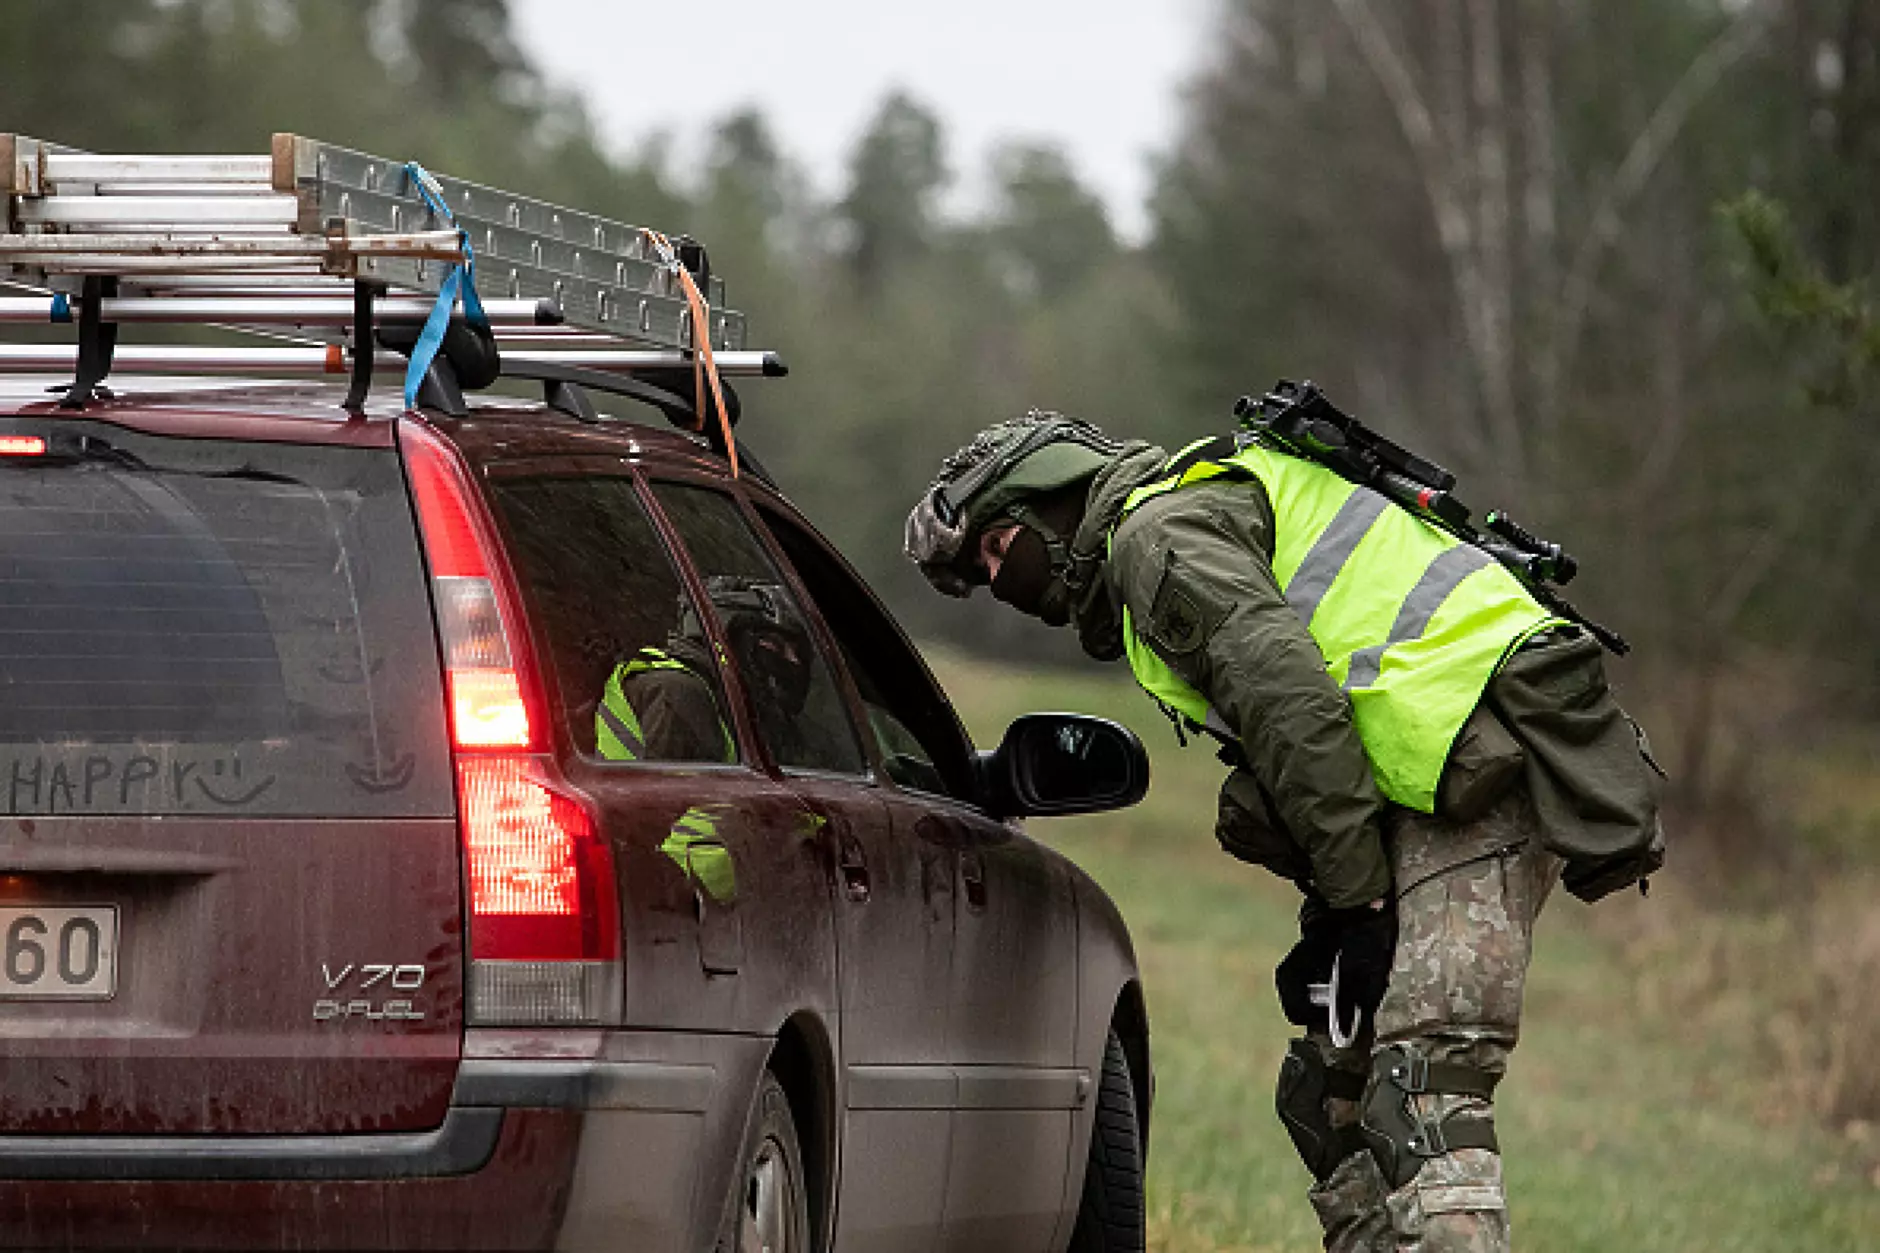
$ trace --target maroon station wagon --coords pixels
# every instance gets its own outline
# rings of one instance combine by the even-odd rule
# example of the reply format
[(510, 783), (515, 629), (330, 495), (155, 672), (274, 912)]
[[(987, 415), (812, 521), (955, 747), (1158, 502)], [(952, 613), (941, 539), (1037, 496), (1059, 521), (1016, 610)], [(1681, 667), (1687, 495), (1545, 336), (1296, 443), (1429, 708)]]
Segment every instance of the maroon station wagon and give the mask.
[(479, 393), (456, 416), (378, 398), (354, 415), (321, 383), (123, 378), (76, 410), (17, 374), (0, 385), (0, 1245), (42, 1247), (991, 1251), (1138, 1248), (1150, 1078), (1146, 1016), (1128, 933), (1103, 891), (1014, 820), (1128, 805), (1147, 787), (1141, 745), (1114, 723), (1056, 713), (1019, 719), (996, 751), (977, 753), (921, 659), (864, 584), (748, 461), (740, 478), (707, 442), (551, 381), (548, 401)]

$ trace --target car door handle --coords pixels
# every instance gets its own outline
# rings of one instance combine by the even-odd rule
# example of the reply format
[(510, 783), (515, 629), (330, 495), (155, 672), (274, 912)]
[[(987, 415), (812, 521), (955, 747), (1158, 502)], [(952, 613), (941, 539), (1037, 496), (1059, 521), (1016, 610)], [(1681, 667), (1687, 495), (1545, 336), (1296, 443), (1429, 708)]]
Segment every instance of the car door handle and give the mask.
[(984, 862), (981, 854), (977, 850), (967, 849), (960, 853), (960, 873), (968, 906), (975, 909), (984, 909), (987, 900)]
[(870, 879), (864, 851), (861, 841), (848, 831), (843, 831), (838, 838), (838, 865), (848, 899), (859, 902), (866, 901), (870, 895)]

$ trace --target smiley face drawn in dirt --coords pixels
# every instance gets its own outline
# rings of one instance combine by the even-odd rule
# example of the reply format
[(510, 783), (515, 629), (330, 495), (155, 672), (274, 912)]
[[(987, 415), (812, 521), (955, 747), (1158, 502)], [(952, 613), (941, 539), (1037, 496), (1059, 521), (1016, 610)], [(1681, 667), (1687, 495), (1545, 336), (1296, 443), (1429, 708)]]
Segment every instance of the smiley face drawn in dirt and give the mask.
[(277, 782), (278, 776), (269, 775), (250, 786), (244, 778), (244, 767), (239, 756), (216, 757), (205, 763), (173, 763), (172, 768), (177, 794), (182, 795), (184, 779), (191, 779), (202, 796), (219, 806), (230, 808), (243, 807), (254, 802)]

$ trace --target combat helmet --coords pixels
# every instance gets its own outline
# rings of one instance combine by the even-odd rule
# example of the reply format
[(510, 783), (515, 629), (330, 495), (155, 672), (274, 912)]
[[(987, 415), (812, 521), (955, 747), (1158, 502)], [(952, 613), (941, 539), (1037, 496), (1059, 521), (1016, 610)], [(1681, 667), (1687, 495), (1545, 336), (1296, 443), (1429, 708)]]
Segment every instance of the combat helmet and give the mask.
[[(812, 647), (806, 625), (782, 585), (774, 581), (737, 575), (713, 575), (704, 579), (707, 596), (722, 623), (728, 643), (739, 661), (747, 682), (757, 687), (760, 697), (774, 702), (780, 711), (793, 715), (803, 708), (811, 681)], [(687, 597), (676, 634), (704, 635)]]
[[(954, 597), (965, 597), (987, 580), (976, 556), (980, 532), (1001, 520), (1028, 521), (1026, 503), (1088, 479), (1124, 449), (1088, 422), (1034, 409), (1022, 417), (992, 424), (943, 462), (939, 474), (912, 510), (906, 524), (904, 551), (937, 590)], [(1052, 567), (1059, 572), (1070, 558), (1062, 537), (1050, 535)]]

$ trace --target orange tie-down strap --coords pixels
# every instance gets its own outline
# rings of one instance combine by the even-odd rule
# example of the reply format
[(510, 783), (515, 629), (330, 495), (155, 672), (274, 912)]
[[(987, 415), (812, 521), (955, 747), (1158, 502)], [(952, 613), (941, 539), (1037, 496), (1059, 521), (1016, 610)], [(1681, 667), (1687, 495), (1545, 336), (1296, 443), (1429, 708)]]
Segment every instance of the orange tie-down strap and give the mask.
[(733, 477), (739, 477), (739, 460), (712, 346), (708, 307), (690, 272), (679, 259), (668, 238), (657, 230), (641, 228), (664, 264), (677, 276), (689, 305), (694, 346), (693, 363), (694, 367), (696, 428), (702, 430), (705, 420), (706, 381), (715, 405)]

